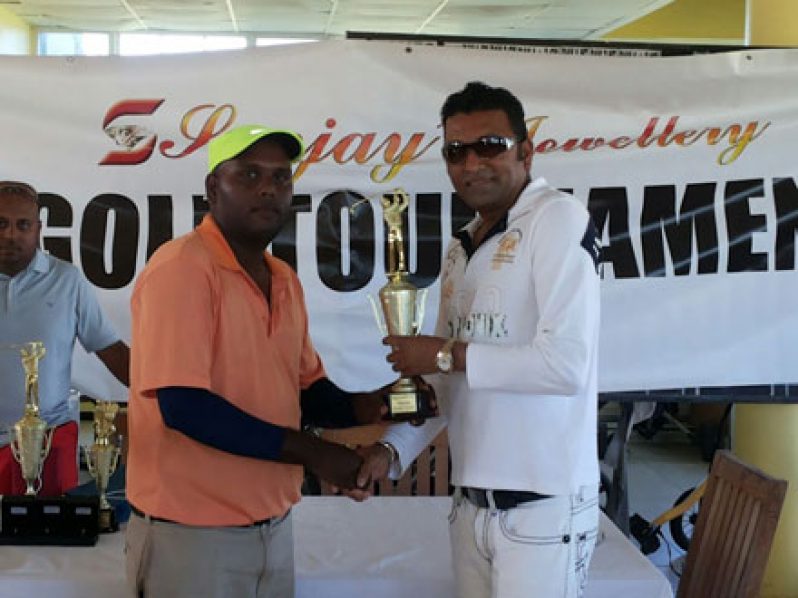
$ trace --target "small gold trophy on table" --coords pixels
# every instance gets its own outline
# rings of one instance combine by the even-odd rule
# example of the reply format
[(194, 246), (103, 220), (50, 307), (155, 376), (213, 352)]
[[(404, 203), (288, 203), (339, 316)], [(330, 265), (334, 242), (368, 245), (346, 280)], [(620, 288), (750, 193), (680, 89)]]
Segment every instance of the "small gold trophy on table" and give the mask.
[(19, 463), (22, 476), (26, 484), (25, 496), (35, 496), (41, 488), (41, 478), (44, 462), (50, 450), (53, 430), (47, 429), (47, 425), (39, 416), (38, 369), (39, 360), (44, 356), (46, 351), (41, 341), (33, 341), (22, 346), (20, 350), (22, 364), (25, 371), (25, 404), (23, 417), (14, 424), (11, 448), (14, 459)]
[(86, 462), (90, 474), (95, 479), (99, 495), (99, 524), (98, 528), (100, 532), (113, 532), (119, 529), (113, 506), (109, 503), (106, 493), (110, 477), (116, 469), (120, 452), (120, 448), (111, 440), (116, 430), (114, 422), (120, 406), (116, 402), (97, 401), (94, 413), (94, 427), (95, 439), (93, 444), (89, 447), (84, 447)]
[[(406, 336), (417, 335), (420, 331), (423, 322), (424, 308), (427, 290), (420, 290), (407, 280), (408, 276), (405, 258), (402, 215), (409, 205), (409, 197), (403, 189), (397, 189), (382, 196), (380, 200), (383, 210), (383, 216), (388, 228), (388, 248), (389, 270), (386, 274), (389, 280), (379, 291), (380, 310), (373, 298), (369, 297), (378, 324), (383, 334)], [(387, 398), (388, 412), (384, 419), (402, 421), (417, 419), (434, 415), (431, 405), (431, 393), (423, 389), (419, 389), (412, 379), (403, 377), (391, 386)]]

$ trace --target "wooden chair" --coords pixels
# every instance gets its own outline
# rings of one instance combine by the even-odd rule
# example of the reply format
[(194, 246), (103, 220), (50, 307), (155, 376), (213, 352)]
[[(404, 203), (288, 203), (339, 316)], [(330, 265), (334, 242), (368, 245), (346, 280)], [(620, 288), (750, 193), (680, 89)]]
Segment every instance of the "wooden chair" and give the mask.
[(707, 486), (707, 491), (702, 501), (676, 598), (754, 598), (758, 596), (787, 487), (787, 481), (772, 478), (760, 470), (745, 464), (727, 451), (716, 451)]
[[(449, 479), (449, 456), (448, 437), (444, 429), (424, 450), (406, 471), (402, 478), (396, 481), (388, 480), (374, 482), (374, 494), (382, 496), (445, 496), (450, 494)], [(382, 437), (386, 424), (374, 424), (350, 428), (322, 430), (322, 438), (354, 448), (374, 443)], [(321, 486), (322, 494), (331, 494), (329, 485), (322, 481)]]

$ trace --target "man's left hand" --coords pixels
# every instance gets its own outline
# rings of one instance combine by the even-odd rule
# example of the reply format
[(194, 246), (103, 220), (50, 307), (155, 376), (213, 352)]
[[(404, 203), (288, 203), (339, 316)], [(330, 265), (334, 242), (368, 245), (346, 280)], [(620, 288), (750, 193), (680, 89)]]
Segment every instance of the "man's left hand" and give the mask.
[(438, 372), (436, 355), (446, 342), (444, 338), (423, 335), (419, 336), (401, 336), (389, 335), (382, 340), (383, 344), (390, 346), (393, 350), (387, 355), (387, 360), (393, 364), (393, 370), (399, 372), (406, 377), (410, 377)]
[(380, 422), (388, 410), (383, 399), (384, 389), (378, 389), (370, 392), (356, 393), (351, 400), (354, 411), (355, 419), (358, 425), (363, 425), (372, 424)]

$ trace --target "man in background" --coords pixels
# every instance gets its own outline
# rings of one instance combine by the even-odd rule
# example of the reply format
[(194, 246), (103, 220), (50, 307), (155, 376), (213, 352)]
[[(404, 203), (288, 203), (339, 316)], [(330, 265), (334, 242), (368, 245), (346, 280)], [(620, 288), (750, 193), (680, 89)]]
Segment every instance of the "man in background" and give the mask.
[(54, 430), (50, 452), (44, 464), (40, 494), (45, 496), (61, 494), (78, 484), (78, 424), (69, 402), (73, 348), (77, 339), (88, 353), (93, 351), (122, 384), (128, 385), (129, 350), (103, 313), (90, 285), (76, 267), (39, 250), (41, 226), (37, 192), (27, 183), (0, 180), (0, 347), (0, 378), (2, 385), (0, 402), (0, 494), (24, 494), (26, 487), (9, 445), (12, 427), (23, 415), (25, 396), (24, 372), (20, 360), (19, 345), (33, 341), (42, 341), (47, 355), (39, 362), (39, 385), (40, 417)]
[(127, 579), (132, 596), (182, 598), (284, 598), (294, 595), (293, 546), (290, 509), (299, 499), (304, 465), (312, 474), (341, 488), (353, 488), (362, 459), (352, 450), (300, 431), (302, 422), (329, 427), (377, 422), (383, 410), (380, 393), (348, 394), (329, 381), (308, 332), (308, 318), (299, 279), (289, 265), (265, 251), (289, 217), (293, 194), (292, 165), (303, 156), (302, 139), (293, 132), (246, 125), (231, 129), (209, 143), (209, 171), (204, 182), (210, 211), (194, 231), (160, 247), (137, 280), (132, 298), (132, 352), (127, 495), (133, 511), (127, 530)]
[[(461, 200), (478, 214), (449, 244), (442, 273), (441, 300), (435, 336), (388, 336), (383, 342), (392, 348), (387, 360), (404, 376), (438, 373), (428, 380), (437, 392), (444, 416), (419, 428), (393, 426), (380, 443), (362, 451), (365, 459), (358, 481), (398, 476), (446, 423), (451, 449), (452, 481), (455, 486), (450, 534), (458, 598), (581, 597), (598, 529), (597, 386), (597, 356), (599, 321), (599, 258), (594, 228), (583, 203), (530, 176), (533, 149), (527, 133), (522, 105), (510, 91), (474, 82), (448, 97), (441, 110), (444, 139), (442, 152), (450, 179)], [(368, 494), (357, 489), (349, 494), (361, 499)]]

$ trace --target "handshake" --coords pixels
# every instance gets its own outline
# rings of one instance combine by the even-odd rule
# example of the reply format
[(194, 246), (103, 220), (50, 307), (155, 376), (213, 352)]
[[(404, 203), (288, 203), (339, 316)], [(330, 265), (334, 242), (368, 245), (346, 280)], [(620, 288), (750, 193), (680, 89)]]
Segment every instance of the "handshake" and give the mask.
[[(356, 500), (364, 500), (370, 496), (372, 483), (387, 476), (394, 458), (394, 451), (387, 445), (377, 443), (355, 449), (305, 433), (288, 431), (284, 440), (283, 454), (288, 462), (303, 464), (307, 470), (321, 480), (328, 482), (336, 489)], [(388, 410), (383, 399), (389, 391), (390, 385), (374, 391), (355, 395), (353, 399), (356, 422), (361, 425), (373, 424), (384, 420)], [(429, 397), (433, 416), (437, 415), (437, 404), (432, 387), (419, 377), (415, 377), (414, 381), (417, 387)], [(408, 421), (414, 425), (422, 425), (426, 418), (420, 417)]]

